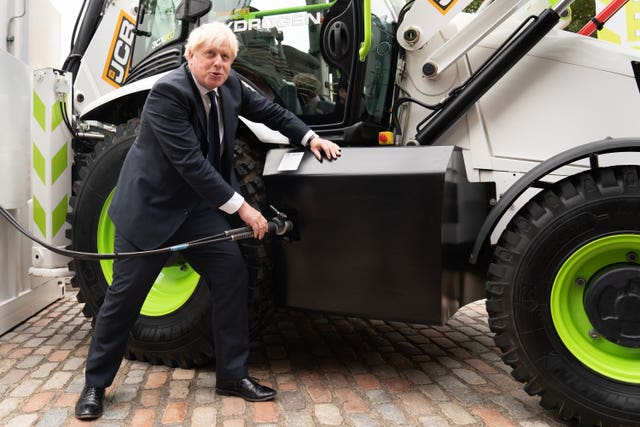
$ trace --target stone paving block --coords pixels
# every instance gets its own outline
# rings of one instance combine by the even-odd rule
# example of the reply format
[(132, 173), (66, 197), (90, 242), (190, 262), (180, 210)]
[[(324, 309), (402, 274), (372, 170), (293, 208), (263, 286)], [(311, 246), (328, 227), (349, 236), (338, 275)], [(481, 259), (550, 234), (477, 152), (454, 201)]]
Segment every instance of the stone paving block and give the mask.
[(479, 375), (475, 372), (471, 370), (467, 369), (452, 369), (453, 374), (462, 380), (467, 384), (472, 385), (486, 384), (486, 381)]
[(340, 388), (348, 387), (350, 383), (349, 382), (344, 374), (339, 372), (331, 372), (326, 374), (326, 376), (331, 385), (335, 387)]
[(168, 376), (166, 372), (154, 372), (149, 374), (146, 382), (144, 386), (145, 389), (156, 389), (164, 386), (167, 381)]
[(63, 349), (67, 349), (72, 350), (76, 348), (80, 343), (80, 341), (78, 340), (65, 340), (65, 341), (61, 343), (60, 348)]
[(406, 412), (411, 414), (417, 417), (426, 415), (433, 414), (434, 410), (434, 406), (431, 403), (423, 394), (416, 392), (410, 393), (404, 393), (399, 396), (402, 403)]
[(33, 349), (31, 348), (19, 348), (9, 353), (9, 359), (23, 360), (21, 359), (23, 359), (32, 353), (33, 353)]
[(344, 409), (346, 413), (351, 413), (368, 412), (368, 406), (359, 394), (355, 391), (351, 389), (344, 388), (342, 389), (337, 389), (336, 392), (337, 397), (341, 400)]
[(247, 403), (243, 399), (236, 397), (222, 397), (222, 408), (221, 413), (225, 416), (236, 416), (241, 415), (245, 413), (247, 407)]
[(451, 420), (455, 425), (466, 425), (478, 422), (465, 408), (455, 403), (449, 402), (444, 402), (439, 404), (439, 406), (447, 418)]
[(196, 385), (200, 387), (214, 387), (215, 385), (215, 379), (216, 381), (215, 373), (210, 371), (202, 371), (197, 374), (197, 380)]
[(43, 363), (38, 366), (36, 370), (32, 372), (29, 376), (32, 378), (45, 378), (49, 376), (52, 372), (58, 365), (58, 363)]
[(520, 427), (551, 427), (549, 426), (553, 425), (543, 421), (532, 421), (526, 420), (520, 422)]
[(387, 403), (391, 401), (392, 399), (390, 394), (383, 390), (370, 390), (366, 392), (367, 397), (368, 397), (372, 404), (376, 404)]
[(195, 370), (191, 369), (174, 368), (173, 373), (172, 371), (171, 378), (174, 380), (190, 380), (194, 378), (195, 376)]
[(67, 359), (66, 363), (63, 365), (62, 369), (64, 370), (68, 370), (75, 371), (79, 369), (84, 365), (86, 358), (77, 357), (74, 357)]
[(170, 424), (183, 423), (186, 417), (187, 413), (187, 401), (181, 402), (169, 402), (166, 406), (163, 412), (162, 419), (162, 424)]
[(131, 402), (139, 396), (140, 388), (134, 385), (122, 385), (113, 393), (111, 398), (114, 402), (118, 403)]
[(305, 409), (307, 405), (305, 397), (301, 392), (284, 391), (279, 393), (278, 397), (278, 401), (284, 410), (285, 411), (297, 411)]
[(420, 391), (426, 395), (431, 401), (446, 401), (450, 399), (449, 395), (439, 386), (435, 384), (428, 384), (420, 387)]
[(481, 401), (484, 397), (475, 392), (474, 390), (463, 383), (453, 375), (447, 375), (435, 378), (437, 383), (448, 393), (454, 396), (459, 401), (467, 405), (475, 404)]
[(411, 389), (411, 383), (407, 380), (403, 378), (382, 378), (382, 382), (384, 386), (389, 392), (393, 394), (407, 391)]
[(132, 422), (132, 426), (141, 427), (152, 427), (154, 423), (155, 417), (155, 411), (150, 409), (136, 409), (133, 415)]
[(318, 404), (314, 405), (314, 412), (315, 416), (320, 424), (333, 425), (342, 425), (343, 421), (343, 418), (339, 409), (336, 405), (330, 404)]
[[(399, 370), (404, 370), (413, 367), (413, 363), (410, 358), (407, 357), (403, 354), (396, 352), (386, 355), (387, 360), (395, 367)], [(401, 346), (398, 347), (401, 348)]]
[(21, 403), (22, 399), (16, 398), (4, 398), (0, 403), (0, 420), (8, 417), (18, 406)]
[(154, 407), (159, 405), (161, 400), (161, 390), (141, 390), (139, 393), (139, 402), (141, 406), (146, 407)]
[(40, 363), (44, 357), (40, 355), (32, 355), (34, 356), (29, 356), (22, 359), (15, 365), (19, 369), (28, 369), (32, 368)]
[(126, 377), (124, 380), (125, 385), (126, 384), (141, 384), (144, 380), (146, 373), (144, 370), (138, 369), (130, 369), (128, 373), (127, 371)]
[(38, 414), (25, 414), (23, 415), (19, 415), (15, 417), (8, 420), (4, 425), (4, 427), (28, 427), (33, 426), (36, 422), (38, 418)]
[(58, 395), (57, 399), (53, 407), (68, 408), (74, 407), (79, 397), (79, 393), (62, 393), (64, 394)]
[(359, 413), (357, 414), (353, 414), (349, 416), (349, 418), (355, 427), (379, 427), (381, 426), (380, 422), (372, 418), (371, 414), (363, 414)]
[(61, 409), (58, 408), (54, 409), (50, 409), (43, 413), (36, 425), (38, 427), (56, 427), (64, 425), (67, 421), (68, 417), (68, 411), (65, 409)]
[(453, 349), (449, 349), (449, 354), (457, 360), (462, 360), (467, 359), (473, 357), (473, 354), (467, 350), (463, 348), (451, 348)]
[(27, 413), (34, 412), (38, 411), (44, 408), (54, 397), (55, 393), (51, 392), (39, 392), (31, 395), (28, 400), (24, 403), (22, 407), (22, 411)]
[(9, 394), (12, 397), (28, 397), (32, 395), (35, 391), (37, 389), (41, 386), (43, 380), (37, 379), (29, 379), (20, 382)]
[(70, 351), (68, 350), (58, 350), (53, 352), (49, 355), (49, 356), (47, 360), (51, 362), (60, 362), (66, 360), (66, 359), (70, 353)]
[(189, 381), (169, 381), (169, 398), (177, 400), (182, 399), (186, 399), (188, 396), (190, 391), (189, 386)]
[(289, 427), (306, 427), (314, 425), (314, 422), (311, 414), (307, 412), (299, 411), (287, 411), (285, 414), (286, 420), (285, 425)]
[(391, 423), (393, 425), (407, 425), (407, 418), (395, 403), (386, 403), (375, 406), (376, 411), (378, 412), (387, 423)]
[(443, 417), (439, 416), (435, 415), (436, 416), (428, 416), (420, 417), (418, 421), (419, 421), (421, 426), (426, 427), (449, 427), (452, 425)]
[(432, 383), (431, 379), (421, 370), (414, 369), (410, 369), (403, 372), (404, 376), (413, 384), (421, 385), (422, 384), (427, 384)]
[(34, 350), (33, 349), (33, 354), (48, 357), (52, 353), (55, 348), (53, 345), (42, 345)]
[(196, 407), (193, 411), (191, 416), (191, 420), (190, 427), (208, 427), (216, 425), (217, 419), (217, 409), (210, 407)]
[[(12, 385), (18, 383), (21, 379), (27, 375), (29, 371), (24, 369), (11, 369), (6, 372), (0, 379), (0, 384)], [(10, 363), (9, 366), (13, 366)]]
[(494, 427), (512, 427), (515, 425), (506, 418), (498, 411), (494, 409), (480, 406), (475, 406), (471, 408), (471, 412), (481, 418), (485, 424)]
[[(500, 407), (504, 409), (509, 416), (518, 419), (523, 419), (530, 418), (532, 414), (526, 408), (522, 402), (510, 396), (500, 395), (490, 397), (492, 401)], [(530, 398), (526, 399), (530, 401)]]
[(297, 381), (295, 376), (290, 374), (280, 374), (276, 376), (276, 387), (281, 391), (294, 391), (298, 390), (298, 386)]
[(195, 403), (199, 405), (211, 404), (215, 402), (216, 400), (213, 388), (207, 388), (201, 389), (196, 390), (195, 395)]
[(370, 369), (371, 373), (380, 379), (400, 378), (400, 374), (396, 368), (389, 365), (385, 364), (383, 365), (374, 366)]
[(265, 402), (257, 402), (253, 404), (253, 422), (256, 424), (277, 423), (279, 419), (278, 409), (275, 402), (271, 401)]
[(381, 388), (381, 384), (378, 378), (373, 375), (369, 374), (357, 374), (359, 375), (354, 375), (354, 379), (360, 389), (365, 390), (372, 390)]
[(81, 371), (80, 372), (76, 372), (74, 377), (72, 377), (71, 381), (67, 386), (65, 389), (66, 392), (71, 393), (80, 393), (82, 390), (84, 386), (84, 373), (85, 372)]
[(32, 338), (24, 343), (23, 346), (29, 348), (35, 348), (41, 346), (46, 339), (47, 338), (39, 338), (35, 337), (37, 338)]
[(129, 403), (121, 403), (105, 401), (105, 410), (104, 414), (101, 419), (110, 421), (115, 420), (124, 421), (128, 416), (132, 410), (132, 405)]
[(474, 341), (478, 342), (478, 344), (484, 346), (482, 347), (476, 347), (482, 350), (488, 351), (488, 348), (494, 346), (493, 338), (492, 334), (491, 336), (485, 335), (477, 335), (473, 337)]
[(49, 379), (42, 387), (43, 390), (52, 390), (63, 389), (68, 382), (72, 377), (75, 374), (71, 372), (55, 372)]

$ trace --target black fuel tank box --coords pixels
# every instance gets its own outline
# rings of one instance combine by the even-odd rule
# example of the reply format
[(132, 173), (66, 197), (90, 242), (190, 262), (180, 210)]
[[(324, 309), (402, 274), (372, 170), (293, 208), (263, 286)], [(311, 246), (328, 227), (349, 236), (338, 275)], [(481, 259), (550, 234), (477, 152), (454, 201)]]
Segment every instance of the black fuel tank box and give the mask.
[(460, 300), (460, 283), (474, 239), (490, 208), (490, 199), (495, 196), (494, 184), (468, 182), (460, 149), (450, 146), (382, 147), (344, 148), (338, 161), (318, 161), (308, 150), (284, 149), (271, 150), (267, 156), (264, 173), (268, 202), (286, 213), (294, 220), (295, 228), (291, 241), (278, 241), (276, 249), (277, 294), (280, 303), (286, 306), (374, 318), (427, 323), (442, 323), (455, 311)]

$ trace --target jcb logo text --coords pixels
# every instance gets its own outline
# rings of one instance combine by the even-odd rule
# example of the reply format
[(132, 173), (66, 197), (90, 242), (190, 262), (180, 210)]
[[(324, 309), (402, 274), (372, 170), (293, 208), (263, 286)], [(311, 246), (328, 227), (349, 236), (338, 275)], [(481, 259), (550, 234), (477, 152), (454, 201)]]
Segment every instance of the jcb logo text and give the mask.
[(108, 83), (117, 88), (121, 86), (124, 82), (128, 73), (128, 68), (132, 50), (132, 46), (134, 38), (135, 21), (122, 10), (118, 20), (119, 23), (116, 27), (102, 77)]

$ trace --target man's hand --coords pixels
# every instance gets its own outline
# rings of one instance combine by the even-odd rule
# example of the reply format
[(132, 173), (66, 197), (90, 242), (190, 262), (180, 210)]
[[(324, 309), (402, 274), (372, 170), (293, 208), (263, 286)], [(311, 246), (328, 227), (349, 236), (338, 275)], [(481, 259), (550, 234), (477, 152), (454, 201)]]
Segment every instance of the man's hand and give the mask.
[(245, 201), (237, 211), (240, 217), (252, 230), (255, 238), (259, 239), (263, 239), (267, 231), (267, 221), (264, 217), (259, 211), (255, 209)]
[(330, 160), (334, 160), (338, 158), (341, 154), (341, 148), (336, 144), (328, 140), (317, 137), (310, 140), (309, 147), (311, 151), (319, 161), (322, 161), (322, 155), (324, 154), (325, 157)]

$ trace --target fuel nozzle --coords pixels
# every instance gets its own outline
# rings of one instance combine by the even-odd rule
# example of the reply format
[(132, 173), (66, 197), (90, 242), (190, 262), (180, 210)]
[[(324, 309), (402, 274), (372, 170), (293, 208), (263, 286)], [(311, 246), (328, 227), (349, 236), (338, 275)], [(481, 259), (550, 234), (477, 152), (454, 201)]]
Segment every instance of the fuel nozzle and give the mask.
[(275, 216), (268, 223), (268, 233), (273, 235), (274, 234), (280, 236), (285, 234), (293, 229), (293, 224), (288, 218), (286, 214), (277, 210), (274, 206), (270, 205), (270, 209), (274, 212)]

